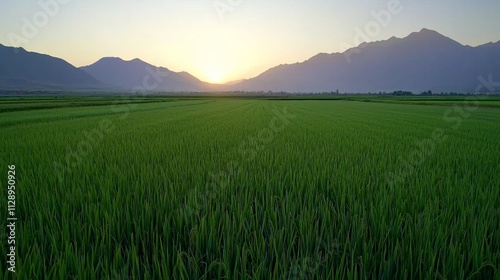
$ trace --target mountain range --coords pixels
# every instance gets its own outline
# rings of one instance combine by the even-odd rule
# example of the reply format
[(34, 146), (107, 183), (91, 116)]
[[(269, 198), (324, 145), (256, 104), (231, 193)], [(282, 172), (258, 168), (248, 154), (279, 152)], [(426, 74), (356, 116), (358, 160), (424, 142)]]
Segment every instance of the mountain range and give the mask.
[(238, 84), (238, 90), (263, 90), (297, 92), (327, 92), (337, 90), (341, 92), (375, 92), (384, 91), (389, 92), (397, 90), (418, 91), (430, 90), (435, 91), (473, 91), (479, 83), (478, 76), (488, 77), (491, 73), (494, 77), (500, 75), (500, 42), (487, 44), (476, 47), (465, 46), (432, 30), (423, 29), (419, 32), (415, 32), (402, 39), (393, 37), (388, 40), (362, 44), (343, 53), (319, 54), (301, 63), (282, 65), (272, 68), (258, 76)]
[(64, 60), (47, 55), (29, 52), (22, 48), (7, 47), (0, 44), (0, 89), (20, 89), (43, 88), (64, 88), (68, 87), (79, 88), (99, 88), (104, 86), (101, 82), (92, 77), (84, 71), (75, 67)]
[(67, 88), (136, 91), (142, 90), (164, 92), (241, 91), (308, 92), (329, 92), (336, 91), (354, 93), (404, 90), (416, 92), (430, 90), (438, 92), (473, 92), (478, 84), (478, 77), (500, 77), (500, 42), (490, 43), (475, 47), (463, 45), (435, 31), (423, 29), (404, 38), (391, 38), (387, 40), (365, 43), (341, 53), (320, 53), (301, 63), (285, 64), (274, 67), (251, 79), (239, 80), (223, 85), (217, 85), (204, 82), (186, 72), (175, 72), (163, 67), (157, 67), (138, 59), (127, 61), (117, 58), (109, 57), (103, 58), (91, 65), (77, 68), (61, 59), (16, 48), (0, 45), (0, 89)]
[(79, 68), (104, 84), (109, 85), (117, 89), (139, 91), (157, 91), (174, 92), (205, 91), (212, 89), (217, 86), (201, 81), (192, 75), (186, 72), (175, 72), (163, 67), (157, 67), (138, 59), (134, 59), (130, 61), (125, 61), (120, 58), (109, 57), (101, 59), (92, 65)]

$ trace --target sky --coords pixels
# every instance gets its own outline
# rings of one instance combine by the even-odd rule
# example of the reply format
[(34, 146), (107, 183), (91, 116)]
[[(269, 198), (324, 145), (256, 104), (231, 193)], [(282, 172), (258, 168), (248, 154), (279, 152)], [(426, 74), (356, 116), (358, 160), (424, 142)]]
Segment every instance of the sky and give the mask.
[(78, 67), (89, 65), (104, 57), (119, 57), (125, 60), (139, 58), (156, 66), (162, 66), (174, 71), (186, 71), (204, 81), (219, 83), (254, 77), (270, 68), (281, 64), (301, 62), (319, 53), (341, 52), (364, 41), (384, 40), (393, 36), (402, 37), (425, 28), (435, 30), (463, 44), (475, 46), (500, 40), (500, 1), (496, 0), (412, 0), (104, 0), (1, 0), (0, 5), (0, 43), (7, 46), (23, 47), (27, 50), (47, 54), (61, 58)]

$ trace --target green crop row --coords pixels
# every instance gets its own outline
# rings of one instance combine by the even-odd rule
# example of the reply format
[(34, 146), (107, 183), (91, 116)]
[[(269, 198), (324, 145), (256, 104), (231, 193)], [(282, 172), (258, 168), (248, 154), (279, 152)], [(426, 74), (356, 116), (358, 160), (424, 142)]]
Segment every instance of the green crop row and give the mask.
[[(500, 110), (474, 109), (329, 100), (317, 101), (222, 99), (212, 98), (116, 106), (109, 105), (0, 113), (0, 179), (2, 190), (7, 190), (7, 165), (16, 164), (17, 240), (16, 279), (389, 279), (499, 279), (500, 261)], [(14, 278), (6, 268), (7, 243), (3, 237), (0, 249), (1, 279)], [(6, 198), (0, 198), (1, 213), (7, 210)]]

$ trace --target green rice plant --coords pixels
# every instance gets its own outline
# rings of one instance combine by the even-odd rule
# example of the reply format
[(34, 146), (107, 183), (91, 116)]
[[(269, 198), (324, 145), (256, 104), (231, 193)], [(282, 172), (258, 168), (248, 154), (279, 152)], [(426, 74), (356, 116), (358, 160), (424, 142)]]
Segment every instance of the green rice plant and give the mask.
[[(462, 120), (458, 128), (442, 117), (450, 107), (330, 100), (314, 100), (202, 98), (177, 98), (140, 103), (125, 113), (111, 103), (92, 106), (3, 111), (0, 115), (0, 152), (1, 188), (6, 191), (7, 165), (15, 164), (18, 173), (16, 195), (18, 225), (16, 229), (18, 262), (15, 276), (6, 269), (7, 241), (0, 246), (1, 279), (124, 279), (412, 279), (499, 279), (500, 258), (500, 110), (479, 108)], [(440, 129), (446, 137), (397, 183), (389, 183), (387, 173), (398, 171), (421, 141), (430, 138), (435, 129)], [(284, 108), (295, 117), (265, 141), (259, 135)], [(104, 119), (113, 128), (95, 141), (88, 141), (88, 133), (95, 133)], [(45, 106), (57, 102), (51, 100), (30, 100), (30, 106)], [(7, 210), (6, 198), (1, 198), (0, 209)], [(67, 161), (68, 153), (77, 154)]]

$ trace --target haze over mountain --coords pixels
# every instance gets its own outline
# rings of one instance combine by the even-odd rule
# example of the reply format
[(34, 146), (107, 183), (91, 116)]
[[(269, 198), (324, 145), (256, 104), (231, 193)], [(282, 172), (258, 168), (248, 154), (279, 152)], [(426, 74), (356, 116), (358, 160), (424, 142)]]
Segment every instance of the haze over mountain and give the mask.
[(393, 37), (388, 40), (362, 44), (343, 53), (319, 54), (301, 63), (281, 65), (270, 69), (256, 77), (236, 85), (234, 89), (246, 91), (276, 91), (299, 92), (329, 92), (337, 90), (341, 92), (372, 92), (401, 90), (416, 91), (430, 90), (435, 91), (474, 91), (479, 82), (477, 77), (500, 76), (500, 42), (487, 44), (476, 47), (465, 46), (432, 30), (423, 29), (419, 32), (415, 32), (402, 39)]
[(215, 88), (215, 86), (201, 81), (192, 75), (186, 72), (175, 72), (163, 67), (157, 67), (136, 58), (130, 61), (125, 61), (120, 58), (111, 57), (107, 57), (101, 59), (94, 64), (80, 68), (101, 82), (119, 89), (130, 91), (160, 91), (177, 92), (200, 91), (207, 91)]
[(101, 83), (83, 71), (73, 66), (64, 60), (47, 55), (27, 51), (22, 48), (7, 47), (0, 44), (0, 88), (20, 89), (74, 87), (81, 88), (103, 87)]
[(423, 29), (404, 38), (391, 38), (387, 40), (362, 44), (343, 53), (318, 54), (303, 62), (276, 66), (251, 79), (238, 80), (221, 85), (206, 83), (186, 72), (175, 72), (163, 67), (157, 67), (138, 59), (127, 61), (111, 57), (103, 58), (91, 65), (78, 69), (61, 59), (45, 55), (0, 45), (0, 88), (18, 89), (74, 87), (90, 89), (95, 88), (106, 90), (173, 92), (214, 91), (240, 91), (331, 92), (335, 91), (351, 93), (357, 93), (401, 90), (418, 92), (429, 90), (436, 92), (473, 92), (479, 84), (478, 76), (487, 79), (490, 75), (495, 79), (500, 76), (500, 42), (490, 43), (475, 47), (465, 46), (432, 30)]

